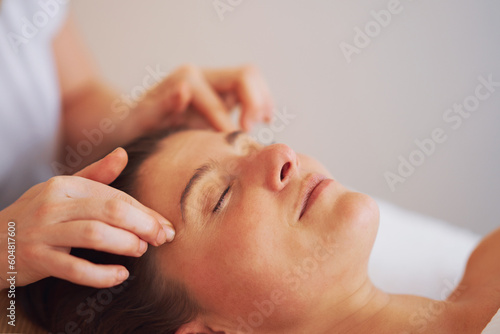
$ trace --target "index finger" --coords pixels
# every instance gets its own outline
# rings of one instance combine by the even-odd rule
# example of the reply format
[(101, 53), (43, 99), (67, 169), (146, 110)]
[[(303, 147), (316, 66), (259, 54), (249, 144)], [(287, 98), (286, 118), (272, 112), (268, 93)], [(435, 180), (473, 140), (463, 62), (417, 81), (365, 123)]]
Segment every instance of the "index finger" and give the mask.
[[(128, 194), (122, 191), (101, 183), (78, 176), (68, 176), (77, 181), (78, 187), (66, 187), (65, 190), (67, 196), (73, 198), (86, 198), (101, 199), (103, 202), (112, 199), (117, 199), (131, 206), (137, 210), (153, 218), (160, 226), (158, 229), (155, 228), (149, 229), (153, 235), (141, 236), (143, 239), (150, 240), (156, 240), (157, 235), (156, 234), (161, 227), (164, 231), (166, 235), (171, 236), (170, 240), (175, 234), (175, 230), (173, 224), (156, 211), (145, 206)], [(81, 217), (79, 218), (83, 219), (86, 217)]]
[(240, 118), (241, 124), (245, 130), (249, 130), (253, 122), (260, 121), (270, 121), (272, 115), (273, 103), (269, 89), (266, 82), (258, 70), (253, 65), (240, 66), (242, 67), (219, 69), (204, 69), (203, 73), (206, 79), (209, 83), (216, 91), (236, 94), (242, 108)]
[(192, 102), (194, 107), (202, 114), (206, 117), (208, 121), (216, 130), (228, 132), (236, 130), (236, 126), (232, 123), (229, 112), (227, 110), (223, 102), (215, 91), (211, 88), (209, 84), (205, 79), (201, 79), (192, 87), (193, 91), (193, 97)]

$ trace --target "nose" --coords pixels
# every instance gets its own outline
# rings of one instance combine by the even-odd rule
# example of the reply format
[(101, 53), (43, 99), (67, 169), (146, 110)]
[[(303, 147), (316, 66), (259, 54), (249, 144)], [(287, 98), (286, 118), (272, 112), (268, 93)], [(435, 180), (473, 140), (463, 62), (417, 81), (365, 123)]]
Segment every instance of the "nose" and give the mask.
[(262, 173), (264, 177), (265, 184), (271, 191), (278, 192), (280, 191), (289, 183), (292, 176), (296, 174), (298, 169), (298, 161), (296, 153), (291, 148), (284, 144), (275, 144), (264, 147), (259, 151), (253, 162), (258, 165), (259, 174)]

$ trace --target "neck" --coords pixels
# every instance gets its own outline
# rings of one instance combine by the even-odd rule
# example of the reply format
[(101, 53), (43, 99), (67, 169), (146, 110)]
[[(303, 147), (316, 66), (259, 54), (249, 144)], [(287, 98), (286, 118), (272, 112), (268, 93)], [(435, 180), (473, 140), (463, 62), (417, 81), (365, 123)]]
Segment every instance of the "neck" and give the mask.
[(374, 333), (403, 333), (408, 332), (431, 333), (447, 333), (445, 320), (449, 310), (450, 304), (446, 302), (433, 300), (427, 298), (408, 295), (394, 295), (386, 293), (375, 287), (367, 277), (358, 289), (344, 299), (335, 303), (322, 311), (315, 310), (315, 320), (308, 321), (308, 325), (296, 330), (297, 333)]

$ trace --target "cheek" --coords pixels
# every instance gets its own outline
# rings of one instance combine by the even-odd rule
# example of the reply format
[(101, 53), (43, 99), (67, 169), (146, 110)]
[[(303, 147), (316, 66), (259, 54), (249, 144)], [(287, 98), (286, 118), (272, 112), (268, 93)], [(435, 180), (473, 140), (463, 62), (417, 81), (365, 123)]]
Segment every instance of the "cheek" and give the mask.
[(330, 178), (333, 178), (329, 172), (320, 162), (313, 158), (309, 156), (302, 154), (298, 153), (297, 155), (300, 162), (300, 168), (309, 171), (314, 171), (322, 174)]
[[(331, 233), (328, 233), (328, 239), (330, 244), (336, 251), (336, 256), (339, 263), (346, 263), (344, 269), (348, 271), (355, 270), (365, 270), (378, 229), (379, 217), (378, 205), (372, 198), (364, 194), (353, 192), (347, 192), (339, 198), (334, 207), (331, 220), (332, 228)], [(360, 265), (353, 266), (353, 262)]]
[(286, 236), (278, 227), (280, 223), (276, 221), (277, 217), (268, 212), (264, 214), (263, 210), (251, 210), (247, 204), (244, 208), (236, 206), (229, 210), (224, 218), (215, 224), (220, 224), (214, 231), (207, 235), (198, 246), (199, 250), (197, 257), (193, 262), (193, 291), (203, 305), (222, 314), (238, 316), (246, 314), (252, 310), (254, 301), (268, 299), (272, 291), (281, 285), (281, 277), (277, 274), (283, 271), (281, 267), (286, 265), (286, 258), (282, 251)]

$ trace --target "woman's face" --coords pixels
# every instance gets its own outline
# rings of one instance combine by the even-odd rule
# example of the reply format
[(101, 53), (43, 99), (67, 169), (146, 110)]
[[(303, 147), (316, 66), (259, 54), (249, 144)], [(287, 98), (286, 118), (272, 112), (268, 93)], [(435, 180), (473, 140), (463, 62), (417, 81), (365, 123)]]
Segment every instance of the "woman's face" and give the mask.
[(305, 319), (312, 320), (321, 308), (328, 309), (332, 300), (337, 301), (349, 295), (366, 277), (366, 267), (378, 226), (378, 208), (374, 201), (366, 195), (349, 191), (331, 177), (321, 164), (313, 159), (296, 153), (283, 143), (263, 147), (243, 133), (221, 133), (191, 130), (177, 133), (163, 140), (157, 153), (147, 160), (141, 168), (139, 195), (141, 201), (162, 214), (173, 223), (176, 229), (176, 236), (173, 242), (160, 247), (158, 254), (160, 268), (167, 277), (183, 282), (202, 308), (205, 321), (219, 328), (234, 328), (244, 326), (281, 329), (295, 326)]

